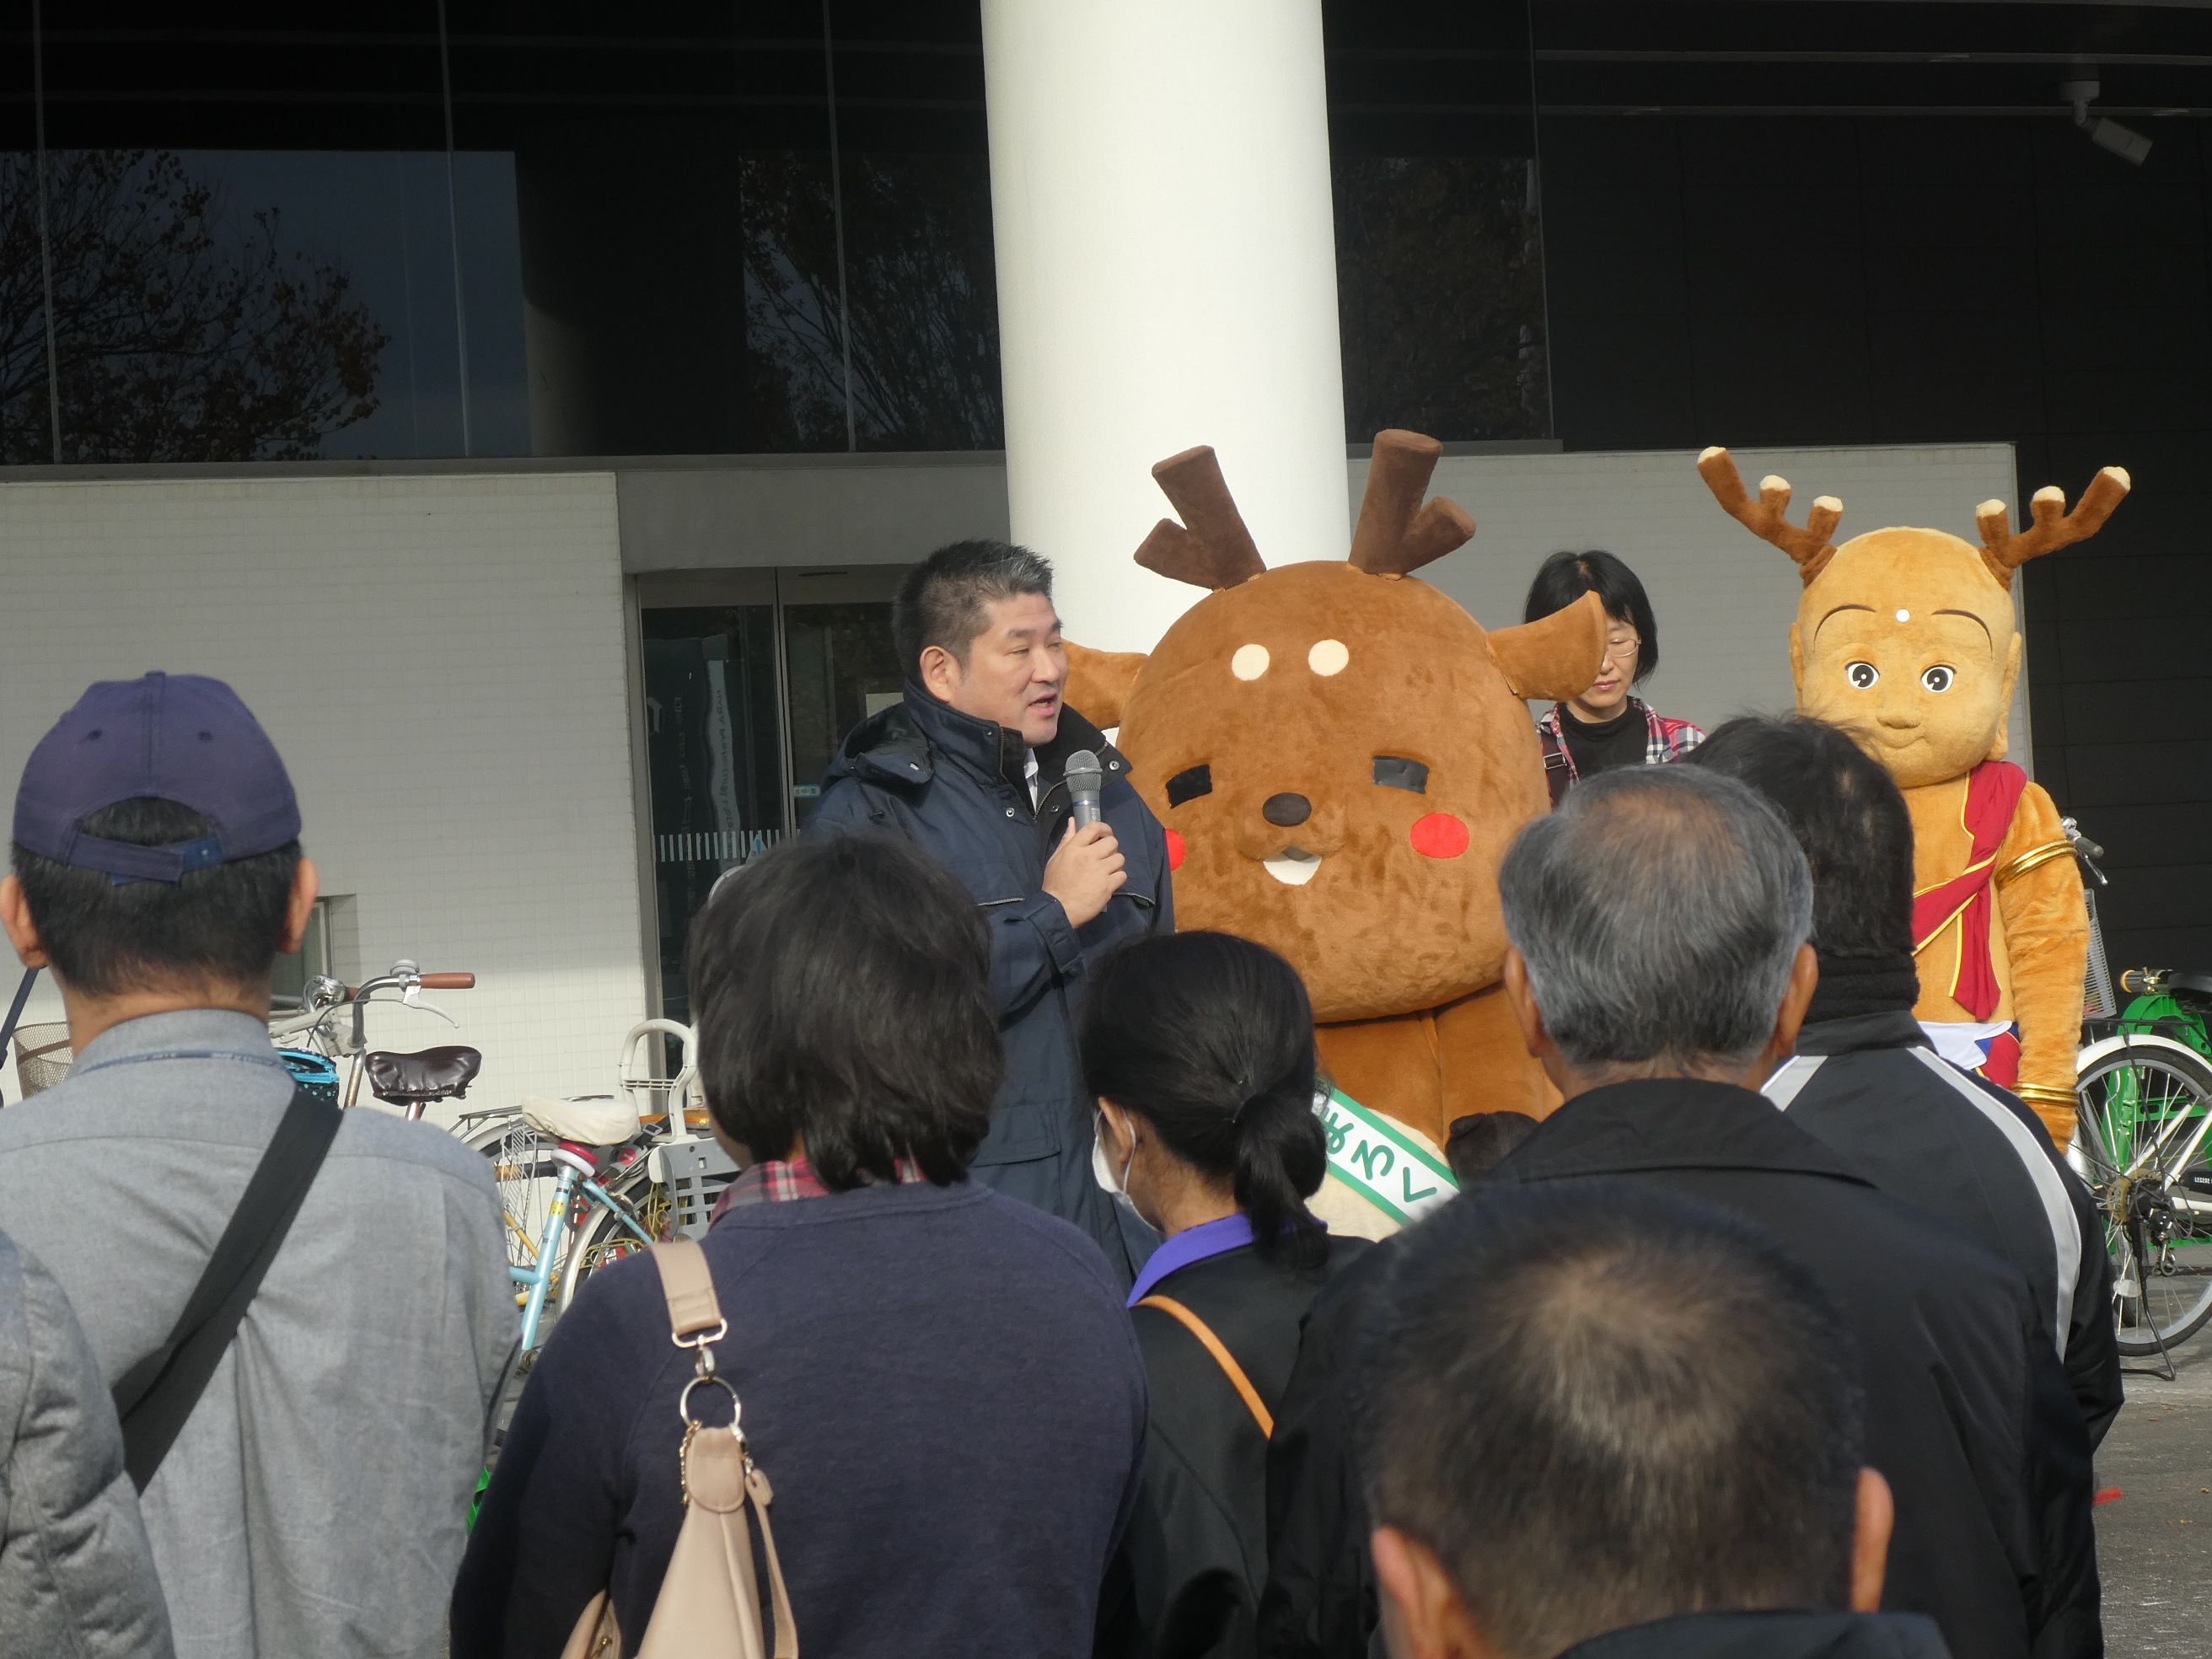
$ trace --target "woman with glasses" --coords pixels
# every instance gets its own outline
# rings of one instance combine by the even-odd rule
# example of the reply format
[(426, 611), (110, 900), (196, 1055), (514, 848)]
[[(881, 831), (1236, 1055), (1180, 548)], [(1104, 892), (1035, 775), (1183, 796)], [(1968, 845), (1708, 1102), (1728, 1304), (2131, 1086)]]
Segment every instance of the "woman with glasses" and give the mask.
[(1555, 552), (1540, 567), (1528, 591), (1523, 619), (1531, 623), (1564, 609), (1588, 592), (1597, 592), (1607, 613), (1606, 653), (1590, 688), (1550, 710), (1538, 720), (1552, 801), (1556, 805), (1571, 783), (1582, 777), (1620, 767), (1661, 763), (1686, 754), (1704, 740), (1704, 732), (1687, 721), (1660, 715), (1629, 690), (1659, 665), (1656, 624), (1644, 586), (1626, 564), (1609, 551)]

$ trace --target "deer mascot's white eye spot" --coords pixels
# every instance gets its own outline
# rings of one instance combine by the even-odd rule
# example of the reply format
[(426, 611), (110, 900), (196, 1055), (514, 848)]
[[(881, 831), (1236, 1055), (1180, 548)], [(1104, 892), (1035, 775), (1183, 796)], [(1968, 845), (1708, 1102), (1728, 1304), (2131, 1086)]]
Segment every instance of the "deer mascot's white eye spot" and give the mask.
[(1250, 642), (1240, 647), (1232, 656), (1231, 666), (1235, 676), (1241, 680), (1249, 681), (1256, 680), (1266, 673), (1270, 665), (1270, 654), (1264, 646)]
[(1870, 663), (1860, 659), (1846, 665), (1845, 673), (1850, 684), (1860, 690), (1869, 690), (1881, 679), (1880, 672)]
[(1311, 671), (1318, 676), (1328, 677), (1339, 673), (1349, 664), (1349, 648), (1342, 642), (1334, 639), (1324, 639), (1316, 642), (1309, 652), (1308, 663)]
[(1927, 668), (1921, 678), (1923, 684), (1931, 693), (1940, 694), (1948, 690), (1955, 681), (1955, 670), (1949, 665), (1938, 664)]

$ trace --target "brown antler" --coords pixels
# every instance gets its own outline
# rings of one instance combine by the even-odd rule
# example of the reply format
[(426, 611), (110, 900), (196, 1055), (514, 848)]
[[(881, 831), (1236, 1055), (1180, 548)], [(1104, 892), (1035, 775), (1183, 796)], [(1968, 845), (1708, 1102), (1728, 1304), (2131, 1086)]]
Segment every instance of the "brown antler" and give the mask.
[(1476, 532), (1474, 520), (1456, 503), (1440, 496), (1421, 504), (1443, 447), (1436, 439), (1408, 431), (1390, 428), (1376, 434), (1360, 514), (1353, 535), (1349, 562), (1371, 575), (1401, 576), (1447, 554), (1468, 542)]
[(1831, 538), (1842, 516), (1842, 502), (1832, 495), (1815, 498), (1805, 527), (1792, 526), (1786, 516), (1792, 493), (1788, 482), (1772, 474), (1761, 480), (1759, 497), (1753, 502), (1726, 447), (1712, 447), (1700, 453), (1697, 469), (1722, 507), (1756, 535), (1784, 550), (1799, 565), (1803, 581), (1809, 586), (1836, 552)]
[(2055, 485), (2039, 489), (2029, 501), (2033, 527), (2015, 535), (2006, 503), (1998, 500), (1984, 501), (1976, 510), (1976, 523), (1982, 538), (1982, 556), (1987, 567), (2004, 586), (2010, 588), (2015, 570), (2027, 561), (2087, 538), (2097, 532), (2131, 489), (2131, 479), (2125, 470), (2108, 465), (2099, 471), (2071, 514), (2066, 513), (2064, 493)]
[(1212, 447), (1200, 445), (1158, 463), (1152, 469), (1154, 478), (1184, 520), (1160, 520), (1135, 553), (1138, 564), (1172, 579), (1216, 591), (1232, 586), (1263, 571), (1265, 565), (1232, 498)]

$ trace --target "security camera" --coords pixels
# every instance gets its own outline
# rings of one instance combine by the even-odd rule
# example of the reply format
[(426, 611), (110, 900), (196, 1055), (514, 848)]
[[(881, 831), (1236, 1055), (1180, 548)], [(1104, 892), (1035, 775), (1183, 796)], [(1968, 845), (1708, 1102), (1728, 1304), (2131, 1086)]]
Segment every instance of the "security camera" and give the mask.
[(2099, 118), (2088, 124), (2087, 130), (2090, 140), (2098, 146), (2134, 165), (2143, 166), (2151, 150), (2153, 141), (2124, 125), (2106, 118)]
[(2072, 106), (2075, 124), (2094, 143), (2133, 165), (2143, 166), (2150, 152), (2153, 140), (2116, 121), (2091, 114), (2089, 105), (2100, 94), (2100, 82), (2095, 79), (2078, 78), (2060, 83), (2059, 98)]

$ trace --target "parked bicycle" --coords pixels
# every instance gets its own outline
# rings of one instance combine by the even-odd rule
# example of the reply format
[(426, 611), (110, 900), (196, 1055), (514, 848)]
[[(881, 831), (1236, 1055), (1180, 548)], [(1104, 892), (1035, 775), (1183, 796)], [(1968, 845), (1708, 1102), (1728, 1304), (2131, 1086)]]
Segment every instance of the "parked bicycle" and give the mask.
[(2069, 1158), (2094, 1191), (2106, 1221), (2107, 1247), (2115, 1265), (2115, 1318), (2118, 1347), (2129, 1357), (2154, 1356), (2198, 1332), (2212, 1317), (2212, 1163), (2205, 1153), (2212, 1127), (2212, 972), (2154, 969), (2128, 969), (2113, 980), (2107, 962), (2094, 900), (2107, 880), (2097, 862), (2105, 854), (2069, 819), (2064, 824), (2081, 866), (2090, 907), (2091, 947), (2082, 1047), (2077, 1057), (2077, 1129)]

